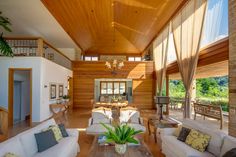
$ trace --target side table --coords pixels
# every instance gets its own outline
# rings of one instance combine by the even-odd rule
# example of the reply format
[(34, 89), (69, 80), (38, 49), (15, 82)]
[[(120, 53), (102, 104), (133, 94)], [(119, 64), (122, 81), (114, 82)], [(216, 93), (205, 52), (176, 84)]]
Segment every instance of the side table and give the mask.
[[(154, 134), (155, 142), (156, 144), (157, 142), (157, 130), (163, 128), (177, 128), (179, 123), (173, 119), (169, 117), (164, 117), (163, 120), (159, 120), (158, 118), (150, 117), (148, 120), (148, 127), (149, 135), (153, 134), (152, 133)], [(151, 127), (155, 128), (154, 129), (153, 133), (152, 131), (151, 133)]]

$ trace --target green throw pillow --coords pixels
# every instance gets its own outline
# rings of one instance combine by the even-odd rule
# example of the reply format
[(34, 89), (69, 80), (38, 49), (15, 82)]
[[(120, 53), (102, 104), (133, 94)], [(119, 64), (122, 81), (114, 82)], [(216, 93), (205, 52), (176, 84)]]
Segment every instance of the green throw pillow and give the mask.
[(58, 126), (54, 125), (51, 126), (47, 129), (50, 130), (51, 129), (53, 131), (56, 141), (58, 141), (62, 139), (63, 137), (61, 132)]
[(206, 149), (210, 141), (211, 137), (211, 136), (208, 135), (200, 132), (196, 130), (192, 129), (186, 139), (185, 143), (192, 147), (193, 148), (201, 152), (204, 152)]
[(13, 153), (8, 152), (10, 153), (7, 153), (3, 156), (6, 157), (20, 157), (15, 154)]

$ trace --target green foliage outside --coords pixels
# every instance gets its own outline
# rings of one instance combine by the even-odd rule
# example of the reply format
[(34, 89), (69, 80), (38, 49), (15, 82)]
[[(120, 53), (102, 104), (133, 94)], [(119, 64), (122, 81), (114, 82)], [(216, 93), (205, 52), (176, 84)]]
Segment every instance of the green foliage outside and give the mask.
[[(196, 87), (197, 91), (196, 96), (198, 101), (204, 103), (204, 104), (221, 105), (223, 110), (226, 111), (228, 111), (228, 77), (226, 76), (222, 77), (217, 77), (198, 79), (196, 81)], [(183, 83), (181, 80), (170, 80), (169, 85), (169, 92), (170, 96), (176, 99), (183, 99), (185, 96), (185, 91)]]

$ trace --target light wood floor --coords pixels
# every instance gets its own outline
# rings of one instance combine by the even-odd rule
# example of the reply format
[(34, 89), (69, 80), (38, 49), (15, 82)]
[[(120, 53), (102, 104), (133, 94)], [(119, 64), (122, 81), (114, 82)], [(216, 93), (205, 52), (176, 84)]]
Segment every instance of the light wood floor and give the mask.
[[(85, 130), (88, 125), (88, 120), (91, 115), (91, 109), (73, 109), (75, 110), (70, 110), (67, 114), (67, 118), (58, 120), (56, 121), (60, 121), (64, 123), (67, 128), (75, 128), (79, 130), (79, 143), (81, 151), (80, 152), (77, 157), (87, 157), (87, 155), (90, 149), (94, 137), (91, 135), (87, 135), (85, 132)], [(160, 147), (156, 144), (155, 144), (153, 136), (149, 136), (147, 132), (144, 135), (144, 140), (145, 142), (148, 146), (153, 154), (154, 157), (163, 157), (165, 156), (161, 154)], [(26, 124), (21, 124), (17, 126), (15, 126), (13, 127), (11, 131), (10, 129), (11, 135), (12, 136), (13, 136), (27, 129), (29, 129)], [(146, 126), (146, 122), (145, 120), (145, 124)]]

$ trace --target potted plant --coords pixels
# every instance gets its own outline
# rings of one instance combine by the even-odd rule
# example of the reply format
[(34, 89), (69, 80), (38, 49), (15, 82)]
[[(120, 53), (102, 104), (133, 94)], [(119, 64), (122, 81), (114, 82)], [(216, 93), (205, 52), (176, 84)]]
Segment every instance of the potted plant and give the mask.
[[(2, 54), (4, 56), (9, 56), (13, 57), (13, 52), (11, 48), (7, 42), (3, 37), (3, 33), (1, 33), (0, 38), (0, 55)], [(0, 27), (1, 27), (5, 30), (9, 32), (11, 32), (11, 30), (9, 26), (11, 25), (11, 24), (8, 18), (5, 17), (1, 15), (2, 13), (1, 11), (0, 14)]]
[(142, 131), (140, 130), (136, 130), (133, 128), (132, 128), (126, 124), (121, 124), (114, 126), (114, 129), (109, 127), (106, 125), (102, 123), (101, 123), (107, 130), (108, 131), (104, 133), (105, 138), (106, 136), (106, 141), (107, 143), (111, 143), (115, 144), (115, 151), (119, 154), (124, 154), (126, 152), (127, 148), (127, 143), (132, 143), (136, 144), (140, 143), (133, 137), (136, 135), (142, 133)]
[(68, 102), (70, 98), (69, 95), (64, 95), (63, 98), (64, 102)]

